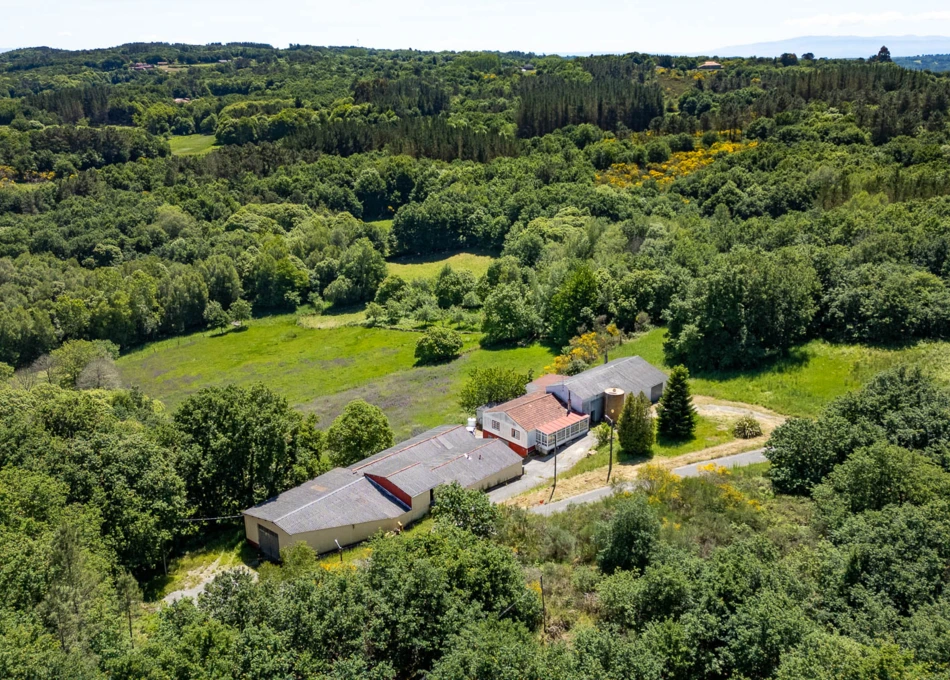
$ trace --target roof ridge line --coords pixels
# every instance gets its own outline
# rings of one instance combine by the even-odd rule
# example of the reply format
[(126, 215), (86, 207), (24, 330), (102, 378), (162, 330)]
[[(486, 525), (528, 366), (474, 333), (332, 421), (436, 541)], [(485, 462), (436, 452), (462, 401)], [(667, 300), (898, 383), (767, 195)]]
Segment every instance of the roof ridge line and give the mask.
[(360, 471), (364, 468), (374, 464), (380, 461), (385, 460), (397, 454), (420, 445), (426, 442), (437, 438), (462, 427), (461, 425), (457, 425), (437, 434), (431, 436), (392, 452), (380, 458), (356, 467), (347, 468), (354, 472)]
[(383, 478), (388, 479), (405, 471), (416, 466), (421, 465), (421, 461), (416, 461), (406, 466), (391, 473), (385, 475), (381, 475), (373, 473), (364, 473), (367, 477), (371, 474), (375, 476)]
[[(550, 393), (537, 391), (532, 393), (525, 394), (505, 402), (498, 404), (494, 407), (486, 409), (485, 413), (497, 412), (492, 409), (498, 409), (499, 406), (503, 406), (508, 403), (524, 399), (525, 401), (512, 408), (517, 408), (532, 403), (536, 400), (549, 396), (554, 396)], [(503, 413), (508, 411), (499, 411)]]
[(276, 523), (295, 513), (296, 513), (313, 504), (319, 502), (352, 485), (358, 482), (362, 479), (366, 479), (364, 475), (360, 475), (358, 478), (351, 481), (324, 495), (296, 508), (272, 521)]
[(435, 470), (456, 461), (464, 456), (467, 456), (481, 449), (491, 445), (491, 441), (484, 443), (470, 451), (464, 452), (455, 457), (436, 466), (429, 470)]

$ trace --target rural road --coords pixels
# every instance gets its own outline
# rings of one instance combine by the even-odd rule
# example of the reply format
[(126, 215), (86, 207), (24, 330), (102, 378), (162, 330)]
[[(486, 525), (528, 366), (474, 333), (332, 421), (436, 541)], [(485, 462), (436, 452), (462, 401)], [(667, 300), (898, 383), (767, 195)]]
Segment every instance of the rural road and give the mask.
[[(765, 462), (764, 447), (755, 450), (719, 458), (709, 461), (703, 461), (673, 469), (673, 473), (681, 477), (694, 477), (699, 476), (701, 467), (710, 463), (725, 467), (740, 467), (756, 463)], [(544, 515), (551, 515), (567, 509), (570, 505), (596, 502), (614, 493), (615, 489), (611, 486), (605, 486), (594, 490), (549, 504), (533, 506), (527, 509), (532, 513)], [(633, 488), (637, 482), (631, 482), (621, 486), (621, 488)]]
[[(554, 477), (554, 455), (550, 454), (545, 457), (533, 457), (525, 463), (523, 476), (516, 481), (490, 491), (488, 495), (493, 502), (498, 503), (530, 490)], [(596, 446), (594, 434), (590, 433), (557, 454), (557, 464), (559, 473), (565, 472), (586, 457), (587, 453)]]

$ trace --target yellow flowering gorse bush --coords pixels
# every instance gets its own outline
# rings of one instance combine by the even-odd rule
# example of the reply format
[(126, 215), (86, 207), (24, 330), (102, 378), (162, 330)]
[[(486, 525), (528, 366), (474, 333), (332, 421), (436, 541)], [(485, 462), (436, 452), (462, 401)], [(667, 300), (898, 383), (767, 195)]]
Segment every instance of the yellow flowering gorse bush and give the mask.
[(692, 151), (676, 152), (664, 163), (648, 164), (645, 169), (631, 163), (614, 164), (606, 171), (595, 175), (596, 182), (619, 188), (626, 188), (634, 186), (640, 186), (649, 179), (654, 179), (661, 188), (667, 188), (676, 178), (688, 176), (708, 166), (723, 155), (734, 153), (757, 146), (758, 141), (744, 142), (720, 141), (707, 148), (697, 148)]

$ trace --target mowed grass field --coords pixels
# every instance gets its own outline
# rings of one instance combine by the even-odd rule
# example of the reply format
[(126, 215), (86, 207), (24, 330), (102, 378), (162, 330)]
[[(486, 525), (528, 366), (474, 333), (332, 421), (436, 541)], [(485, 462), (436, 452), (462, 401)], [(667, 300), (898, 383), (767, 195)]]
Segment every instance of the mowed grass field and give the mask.
[[(901, 364), (919, 365), (932, 372), (941, 381), (950, 382), (950, 342), (923, 342), (906, 348), (896, 349), (877, 348), (855, 345), (835, 345), (818, 339), (794, 349), (790, 356), (754, 370), (741, 372), (702, 373), (691, 376), (693, 393), (733, 401), (759, 405), (785, 415), (798, 416), (816, 416), (829, 401), (861, 386), (880, 371)], [(655, 329), (616, 349), (610, 357), (639, 355), (657, 366), (668, 370), (662, 350), (666, 329)]]
[[(245, 330), (218, 335), (203, 332), (153, 343), (122, 356), (118, 362), (124, 382), (138, 386), (171, 409), (203, 387), (262, 382), (286, 397), (297, 409), (314, 414), (325, 428), (350, 400), (362, 398), (385, 410), (399, 438), (441, 424), (464, 423), (467, 416), (457, 405), (458, 396), (471, 369), (500, 366), (540, 375), (552, 362), (557, 350), (544, 345), (495, 349), (481, 348), (478, 334), (467, 334), (462, 357), (452, 363), (435, 366), (415, 366), (414, 349), (420, 333), (340, 324), (355, 321), (360, 313), (351, 312), (336, 320), (331, 317), (303, 318), (314, 327), (302, 327), (293, 314), (253, 320)], [(858, 387), (880, 371), (900, 363), (918, 364), (936, 372), (939, 378), (950, 382), (950, 343), (922, 343), (899, 351), (813, 341), (795, 350), (790, 357), (754, 371), (693, 376), (693, 393), (762, 406), (786, 415), (815, 416), (831, 400)], [(665, 369), (662, 350), (665, 329), (654, 329), (613, 350), (611, 358), (638, 355)]]
[(538, 373), (553, 360), (554, 352), (543, 345), (493, 350), (479, 348), (477, 334), (467, 334), (462, 358), (446, 365), (415, 367), (414, 349), (420, 333), (345, 325), (332, 328), (305, 328), (297, 325), (293, 314), (252, 321), (245, 330), (218, 335), (203, 332), (151, 344), (121, 357), (118, 363), (124, 382), (141, 387), (146, 393), (173, 408), (203, 387), (263, 382), (285, 396), (297, 409), (315, 413), (325, 427), (351, 399), (362, 398), (384, 409), (398, 435), (405, 436), (422, 429), (446, 423), (463, 423), (467, 414), (461, 413), (456, 400), (468, 374), (474, 368), (504, 366)]
[(486, 273), (494, 257), (486, 252), (460, 252), (448, 256), (441, 254), (430, 256), (408, 257), (396, 258), (388, 262), (388, 274), (397, 275), (408, 281), (418, 279), (436, 277), (444, 266), (448, 265), (457, 270), (466, 270), (472, 272), (476, 277), (480, 277)]
[(214, 135), (192, 134), (194, 135), (172, 136), (169, 140), (169, 144), (173, 155), (200, 155), (211, 151), (215, 144), (216, 139)]

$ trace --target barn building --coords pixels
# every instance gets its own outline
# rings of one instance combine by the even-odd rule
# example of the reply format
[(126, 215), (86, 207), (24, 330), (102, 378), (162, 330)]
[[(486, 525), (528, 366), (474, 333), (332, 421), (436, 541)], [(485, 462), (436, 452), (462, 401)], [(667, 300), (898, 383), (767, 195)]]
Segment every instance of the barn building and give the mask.
[(438, 485), (457, 482), (465, 488), (485, 490), (518, 477), (523, 473), (521, 457), (500, 442), (477, 438), (461, 426), (446, 426), (430, 430), (346, 468), (337, 468), (244, 511), (246, 539), (270, 559), (279, 560), (280, 550), (302, 540), (320, 554), (365, 540), (378, 532), (401, 529), (425, 515), (434, 502), (434, 490)]
[(654, 403), (662, 396), (667, 376), (640, 357), (636, 356), (616, 359), (573, 376), (544, 375), (526, 385), (526, 395), (504, 403), (485, 408), (481, 415), (484, 437), (501, 439), (513, 450), (523, 457), (535, 452), (547, 453), (573, 441), (587, 433), (591, 424), (602, 421), (609, 399), (615, 404), (615, 419), (619, 412), (616, 403), (622, 404), (623, 395), (645, 393)]
[(605, 392), (611, 388), (618, 388), (626, 394), (644, 394), (654, 403), (658, 401), (663, 393), (668, 376), (639, 356), (616, 359), (607, 363), (594, 367), (574, 376), (566, 377), (559, 381), (550, 382), (545, 388), (546, 392), (554, 395), (564, 404), (570, 403), (572, 409), (590, 416), (592, 424), (600, 422), (604, 414)]

